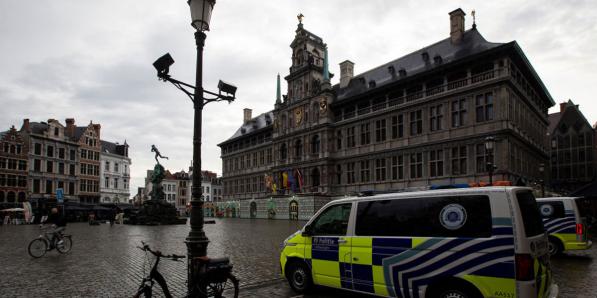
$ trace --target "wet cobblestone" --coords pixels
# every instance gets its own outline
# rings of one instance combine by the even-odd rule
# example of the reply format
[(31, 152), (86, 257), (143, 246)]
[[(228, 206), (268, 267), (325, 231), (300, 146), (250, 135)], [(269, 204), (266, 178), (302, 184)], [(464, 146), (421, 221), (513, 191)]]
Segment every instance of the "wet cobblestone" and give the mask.
[[(73, 251), (63, 256), (54, 251), (39, 259), (32, 259), (27, 253), (27, 246), (30, 240), (38, 236), (40, 230), (35, 226), (0, 226), (0, 297), (130, 297), (137, 287), (143, 275), (144, 263), (146, 272), (150, 269), (144, 253), (136, 248), (142, 240), (165, 253), (186, 254), (185, 239), (189, 230), (189, 226), (146, 226), (110, 225), (90, 226), (82, 223), (68, 225), (68, 233), (73, 235)], [(234, 265), (234, 274), (241, 280), (241, 297), (304, 297), (294, 293), (279, 275), (278, 259), (280, 243), (289, 235), (301, 227), (303, 222), (233, 219), (223, 219), (214, 224), (205, 225), (205, 230), (210, 242), (208, 252), (209, 256), (229, 256)], [(552, 258), (553, 277), (560, 287), (560, 298), (597, 298), (597, 265), (597, 245), (589, 250), (565, 254)], [(183, 297), (186, 290), (186, 262), (175, 263), (165, 260), (160, 263), (160, 271), (164, 274), (175, 297)], [(308, 298), (346, 297), (347, 292), (330, 289), (318, 288), (315, 294), (303, 296)], [(370, 297), (352, 295), (350, 297)]]
[[(67, 233), (73, 235), (73, 250), (64, 256), (52, 250), (40, 259), (32, 259), (27, 252), (28, 243), (40, 234), (37, 225), (0, 226), (0, 262), (2, 270), (0, 274), (0, 297), (130, 297), (135, 292), (143, 275), (144, 264), (147, 273), (150, 267), (143, 252), (136, 248), (143, 240), (153, 248), (169, 254), (187, 255), (184, 241), (190, 229), (188, 225), (168, 226), (148, 226), (110, 225), (90, 226), (85, 223), (68, 224)], [(205, 224), (205, 231), (210, 241), (208, 248), (208, 256), (229, 256), (234, 266), (234, 274), (239, 278), (242, 288), (279, 278), (279, 269), (278, 260), (280, 244), (286, 237), (301, 227), (302, 222), (234, 219), (218, 219), (216, 224)], [(186, 262), (173, 262), (164, 259), (160, 264), (160, 271), (165, 277), (175, 297), (182, 297), (186, 291)], [(153, 256), (148, 255), (148, 260), (153, 262)]]

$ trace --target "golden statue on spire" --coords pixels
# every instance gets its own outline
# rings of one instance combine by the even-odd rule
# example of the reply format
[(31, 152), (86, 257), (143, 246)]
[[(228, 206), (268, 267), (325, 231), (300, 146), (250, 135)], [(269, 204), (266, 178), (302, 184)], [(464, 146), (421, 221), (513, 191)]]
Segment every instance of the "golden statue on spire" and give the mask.
[(302, 19), (303, 21), (304, 15), (301, 13), (300, 12), (297, 16), (298, 21), (299, 19), (299, 24), (302, 24)]

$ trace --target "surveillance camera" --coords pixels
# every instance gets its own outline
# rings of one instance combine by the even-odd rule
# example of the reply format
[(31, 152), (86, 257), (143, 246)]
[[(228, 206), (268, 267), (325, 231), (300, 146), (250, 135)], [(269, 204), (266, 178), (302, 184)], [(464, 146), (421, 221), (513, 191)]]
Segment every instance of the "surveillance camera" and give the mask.
[(169, 67), (175, 62), (168, 52), (166, 54), (161, 57), (154, 62), (153, 65), (157, 71), (158, 72), (158, 76), (165, 76), (167, 75), (169, 71)]
[(237, 87), (233, 85), (220, 80), (218, 84), (218, 88), (220, 91), (221, 92), (226, 93), (233, 97), (234, 97), (237, 89)]

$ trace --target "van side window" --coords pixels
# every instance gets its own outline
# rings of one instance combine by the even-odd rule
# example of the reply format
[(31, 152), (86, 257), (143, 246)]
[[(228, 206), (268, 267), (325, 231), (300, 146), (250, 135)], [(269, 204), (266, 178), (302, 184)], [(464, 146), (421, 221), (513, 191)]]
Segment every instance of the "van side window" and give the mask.
[(564, 202), (556, 201), (543, 201), (539, 202), (540, 201), (537, 202), (542, 218), (547, 219), (565, 218), (565, 209), (563, 203)]
[(382, 200), (359, 202), (358, 205), (355, 234), (359, 236), (392, 236), (415, 237), (469, 237), (473, 238), (490, 237), (492, 229), (492, 219), (490, 205), (488, 196), (479, 195), (475, 196), (459, 196)]
[(543, 221), (542, 221), (538, 207), (534, 195), (529, 191), (520, 191), (516, 193), (516, 196), (521, 213), (523, 221), (525, 233), (527, 237), (530, 237), (542, 234), (544, 233)]
[(331, 206), (320, 214), (317, 219), (315, 219), (311, 225), (312, 227), (313, 235), (346, 235), (347, 228), (352, 204), (348, 203), (349, 204), (343, 204)]

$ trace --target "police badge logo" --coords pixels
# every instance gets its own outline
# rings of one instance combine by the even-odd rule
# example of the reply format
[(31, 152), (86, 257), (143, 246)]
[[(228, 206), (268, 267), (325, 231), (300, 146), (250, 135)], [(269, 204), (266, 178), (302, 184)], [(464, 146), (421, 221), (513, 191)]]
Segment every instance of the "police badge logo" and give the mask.
[(440, 222), (442, 226), (449, 230), (456, 230), (460, 228), (465, 224), (467, 219), (467, 215), (466, 211), (464, 207), (458, 204), (449, 204), (442, 209), (439, 216)]
[(552, 205), (547, 204), (542, 206), (541, 207), (541, 214), (545, 217), (552, 216), (554, 212), (554, 209)]

